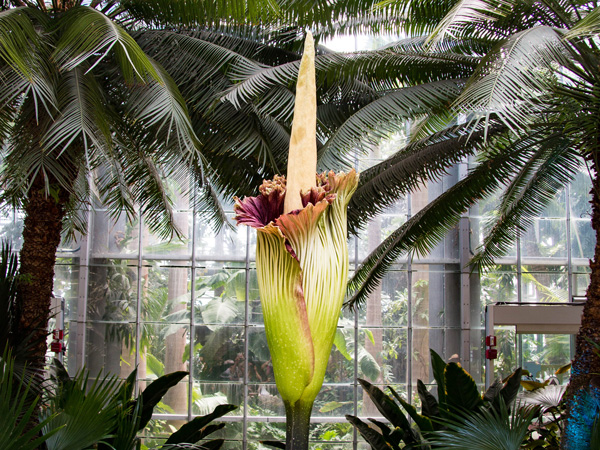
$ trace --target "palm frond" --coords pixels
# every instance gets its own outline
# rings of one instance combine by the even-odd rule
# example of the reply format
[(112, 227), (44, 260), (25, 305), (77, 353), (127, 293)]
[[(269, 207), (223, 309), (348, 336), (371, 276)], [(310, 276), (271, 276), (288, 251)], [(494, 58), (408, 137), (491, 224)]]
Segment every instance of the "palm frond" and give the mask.
[(364, 149), (404, 127), (403, 121), (410, 118), (427, 113), (432, 110), (441, 110), (454, 100), (460, 92), (463, 82), (459, 80), (446, 80), (397, 90), (389, 93), (363, 107), (343, 123), (328, 140), (323, 148), (319, 150), (319, 165), (325, 167), (333, 166), (338, 164), (345, 154), (357, 147)]
[(465, 25), (471, 26), (474, 24), (492, 22), (507, 13), (513, 5), (514, 1), (506, 0), (458, 0), (453, 6), (447, 14), (436, 26), (428, 37), (428, 43), (434, 45), (442, 40), (456, 38), (456, 33), (461, 32)]
[[(90, 382), (88, 373), (80, 372), (70, 383), (61, 383), (56, 394), (49, 401), (49, 409), (44, 411), (43, 415), (47, 420), (44, 427), (45, 431), (60, 427), (59, 431), (52, 435), (46, 442), (48, 450), (77, 450), (90, 447), (108, 436), (114, 424), (117, 405), (114, 400), (120, 386), (119, 380), (115, 377), (103, 377)], [(56, 411), (56, 415), (52, 415), (52, 411)]]
[(554, 29), (544, 26), (537, 26), (514, 35), (494, 48), (482, 61), (453, 106), (455, 112), (470, 114), (470, 120), (476, 123), (481, 120), (488, 121), (491, 114), (496, 114), (500, 120), (513, 130), (526, 129), (531, 118), (535, 113), (540, 112), (540, 103), (549, 93), (554, 80), (552, 64), (557, 61), (561, 62), (565, 58), (561, 51), (562, 44), (559, 36)]
[(194, 206), (195, 210), (204, 221), (212, 226), (214, 232), (217, 233), (225, 226), (232, 228), (232, 226), (223, 208), (221, 199), (218, 193), (209, 180), (205, 179), (199, 190), (194, 197), (195, 202)]
[(51, 151), (55, 150), (58, 156), (77, 140), (83, 143), (83, 147), (87, 155), (90, 146), (103, 147), (111, 144), (111, 132), (106, 110), (106, 102), (99, 86), (92, 75), (84, 73), (84, 68), (77, 67), (64, 74), (57, 93), (60, 100), (60, 114), (51, 124), (42, 141), (42, 145)]
[[(184, 160), (198, 155), (199, 141), (194, 131), (190, 120), (186, 103), (173, 79), (158, 63), (151, 61), (161, 82), (150, 82), (146, 84), (136, 86), (127, 102), (128, 109), (127, 113), (133, 121), (138, 122), (154, 130), (156, 138), (165, 145), (175, 145)], [(171, 134), (176, 135), (171, 138)]]
[(470, 265), (483, 270), (493, 264), (494, 258), (504, 255), (519, 235), (525, 232), (533, 222), (534, 218), (542, 213), (543, 209), (562, 187), (569, 184), (579, 171), (582, 163), (577, 152), (569, 147), (569, 141), (564, 142), (559, 134), (547, 142), (541, 142), (542, 148), (526, 162), (520, 172), (515, 175), (511, 184), (507, 187), (498, 212), (499, 217), (492, 222), (492, 226), (486, 230), (484, 241), (471, 260)]
[(54, 53), (54, 57), (63, 70), (71, 70), (85, 62), (89, 62), (91, 66), (90, 70), (103, 60), (111, 51), (115, 52), (122, 71), (128, 81), (133, 82), (135, 74), (142, 82), (151, 79), (157, 82), (163, 82), (162, 78), (157, 72), (156, 68), (134, 40), (126, 31), (104, 14), (92, 8), (84, 6), (78, 6), (67, 11), (59, 25), (62, 32)]
[(596, 36), (600, 33), (600, 7), (596, 7), (580, 20), (565, 34), (565, 38), (571, 40), (571, 39), (576, 40), (577, 39)]
[[(0, 361), (0, 412), (3, 418), (0, 422), (0, 448), (19, 450), (35, 450), (59, 430), (48, 428), (49, 418), (31, 427), (27, 426), (33, 417), (40, 398), (36, 397), (31, 401), (30, 384), (21, 384), (18, 374), (15, 370), (13, 355), (5, 348)], [(45, 429), (44, 433), (40, 435), (41, 429)]]
[(32, 57), (43, 44), (32, 20), (31, 15), (35, 15), (39, 20), (40, 16), (29, 8), (15, 8), (2, 11), (0, 11), (0, 57), (17, 72), (27, 79), (31, 81), (35, 78), (35, 70), (31, 67)]
[(167, 25), (191, 27), (199, 25), (205, 25), (219, 24), (225, 20), (241, 23), (269, 23), (280, 17), (280, 10), (278, 2), (274, 0), (269, 1), (251, 0), (217, 0), (208, 2), (204, 1), (162, 0), (128, 0), (119, 2), (122, 9), (118, 11), (120, 15), (124, 15), (154, 26), (163, 26)]
[(238, 53), (235, 49), (231, 49), (219, 42), (215, 42), (205, 39), (203, 33), (189, 33), (158, 30), (145, 30), (133, 34), (134, 38), (147, 53), (162, 64), (168, 63), (170, 75), (177, 81), (187, 82), (190, 78), (202, 77), (209, 79), (215, 72), (220, 71), (224, 72), (230, 65), (249, 66), (254, 66), (254, 62), (246, 57)]
[(478, 413), (473, 413), (443, 422), (447, 429), (436, 432), (431, 441), (445, 449), (476, 450), (519, 450), (533, 418), (537, 413), (537, 407), (522, 407), (511, 413), (507, 405), (501, 402), (499, 410), (485, 409)]
[[(42, 106), (50, 115), (57, 102), (51, 77), (50, 58), (51, 38), (41, 39), (38, 29), (43, 29), (46, 24), (45, 16), (34, 8), (28, 8), (24, 7), (0, 11), (0, 57), (15, 74), (11, 74), (3, 67), (2, 72), (8, 76), (0, 81), (3, 88), (2, 99), (2, 107), (8, 102), (15, 100), (23, 93), (30, 93), (33, 97), (36, 107), (36, 119)], [(19, 79), (14, 79), (16, 74)]]
[[(466, 156), (474, 154), (484, 142), (484, 131), (480, 125), (478, 131), (471, 133), (470, 127), (462, 124), (443, 131), (411, 144), (386, 160), (362, 172), (357, 190), (353, 196), (348, 209), (348, 225), (350, 233), (355, 234), (371, 218), (380, 213), (412, 190), (417, 189), (420, 183), (436, 179), (445, 174), (447, 169), (460, 161)], [(497, 124), (489, 130), (489, 138), (493, 139), (498, 135), (506, 131), (505, 127)]]
[(477, 201), (495, 192), (503, 180), (519, 170), (523, 161), (531, 151), (524, 142), (519, 145), (508, 145), (505, 140), (498, 138), (494, 143), (494, 154), (487, 159), (485, 163), (477, 166), (467, 177), (460, 181), (422, 209), (388, 237), (366, 258), (350, 280), (347, 293), (352, 296), (345, 305), (349, 307), (355, 307), (362, 304), (401, 254), (408, 251), (418, 255), (424, 255), (442, 240), (446, 234), (458, 221), (463, 213)]
[(403, 18), (402, 29), (409, 35), (421, 35), (431, 32), (448, 13), (456, 3), (456, 0), (438, 0), (434, 2), (416, 2), (409, 0), (384, 0), (377, 3), (377, 7), (384, 14), (394, 16), (399, 16)]

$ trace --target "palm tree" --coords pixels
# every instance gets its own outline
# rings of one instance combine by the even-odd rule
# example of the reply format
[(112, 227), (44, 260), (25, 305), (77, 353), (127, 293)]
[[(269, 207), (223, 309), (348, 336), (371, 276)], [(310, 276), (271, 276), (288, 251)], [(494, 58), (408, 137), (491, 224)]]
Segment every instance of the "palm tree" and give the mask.
[(428, 34), (426, 38), (413, 41), (424, 58), (448, 57), (447, 73), (434, 73), (429, 80), (411, 79), (404, 88), (425, 97), (439, 83), (449, 79), (448, 72), (455, 70), (456, 76), (450, 78), (460, 87), (434, 109), (414, 116), (415, 128), (412, 141), (394, 156), (361, 174), (361, 184), (352, 201), (351, 221), (354, 231), (421, 181), (439, 178), (449, 166), (468, 156), (477, 156), (477, 163), (464, 179), (418, 213), (389, 237), (367, 258), (352, 280), (353, 296), (349, 303), (354, 306), (364, 301), (399, 254), (407, 250), (421, 255), (430, 250), (474, 203), (501, 191), (498, 213), (470, 263), (477, 269), (493, 265), (494, 258), (504, 254), (517, 236), (526, 231), (559, 189), (567, 185), (583, 167), (591, 173), (592, 226), (597, 236), (594, 259), (591, 263), (591, 278), (577, 343), (570, 384), (571, 428), (567, 428), (567, 439), (575, 433), (578, 398), (589, 385), (592, 374), (600, 372), (600, 358), (591, 343), (600, 343), (600, 159), (600, 103), (598, 99), (600, 50), (595, 39), (600, 29), (600, 9), (596, 3), (573, 1), (465, 0), (442, 2), (412, 2), (400, 0), (389, 4), (390, 11), (406, 16), (406, 31)]
[[(164, 15), (166, 20), (177, 20), (173, 14), (185, 14), (184, 4), (192, 13), (186, 15), (215, 25), (224, 16), (241, 22), (271, 15), (271, 4), (257, 2), (247, 16), (245, 9), (246, 2), (211, 2), (210, 7), (201, 2), (163, 2), (55, 0), (51, 2), (14, 0), (0, 2), (0, 143), (3, 153), (1, 176), (4, 206), (22, 208), (25, 216), (20, 273), (19, 301), (22, 311), (20, 326), (23, 336), (33, 331), (43, 337), (52, 293), (55, 254), (62, 235), (84, 230), (82, 213), (94, 192), (116, 218), (123, 210), (131, 219), (139, 208), (151, 230), (162, 236), (177, 234), (172, 208), (172, 198), (163, 180), (191, 180), (201, 193), (198, 202), (208, 205), (208, 217), (218, 228), (224, 221), (213, 185), (213, 169), (203, 153), (208, 138), (195, 131), (184, 97), (168, 71), (139, 46), (131, 34), (143, 25), (135, 14), (141, 8), (151, 8), (157, 16)], [(35, 351), (38, 365), (46, 350), (42, 341)], [(219, 183), (221, 188), (232, 188), (226, 180)], [(237, 183), (243, 188), (243, 178)]]

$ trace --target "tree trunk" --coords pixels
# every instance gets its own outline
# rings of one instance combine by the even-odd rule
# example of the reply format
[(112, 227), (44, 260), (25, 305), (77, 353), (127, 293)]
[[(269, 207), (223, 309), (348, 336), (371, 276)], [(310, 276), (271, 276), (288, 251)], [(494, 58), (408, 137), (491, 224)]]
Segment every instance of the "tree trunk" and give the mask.
[(581, 326), (576, 339), (576, 350), (572, 365), (567, 405), (568, 419), (563, 444), (564, 448), (570, 450), (581, 450), (589, 448), (590, 426), (585, 420), (598, 413), (592, 408), (586, 407), (584, 397), (589, 394), (592, 383), (597, 390), (598, 385), (597, 381), (600, 376), (600, 357), (591, 342), (600, 345), (600, 181), (597, 167), (595, 164), (591, 190), (592, 200), (592, 226), (596, 233), (596, 240), (594, 258), (590, 263), (591, 271), (590, 283), (586, 295), (587, 299), (583, 312)]
[(21, 310), (20, 327), (22, 339), (30, 335), (33, 340), (30, 367), (37, 368), (43, 367), (46, 350), (47, 325), (53, 288), (54, 270), (57, 249), (61, 240), (62, 221), (65, 214), (65, 208), (69, 194), (61, 188), (57, 198), (45, 194), (44, 179), (38, 175), (29, 191), (25, 206), (25, 215), (23, 235), (23, 245), (20, 255), (20, 274), (22, 278), (19, 285), (18, 297)]

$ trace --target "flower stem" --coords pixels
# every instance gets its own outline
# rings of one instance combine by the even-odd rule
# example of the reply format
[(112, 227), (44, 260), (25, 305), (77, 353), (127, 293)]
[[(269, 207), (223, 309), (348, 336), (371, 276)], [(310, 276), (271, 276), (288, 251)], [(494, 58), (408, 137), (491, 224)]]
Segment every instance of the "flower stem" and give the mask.
[(305, 402), (299, 400), (292, 405), (288, 402), (284, 402), (286, 411), (286, 450), (308, 450), (310, 418), (313, 402)]

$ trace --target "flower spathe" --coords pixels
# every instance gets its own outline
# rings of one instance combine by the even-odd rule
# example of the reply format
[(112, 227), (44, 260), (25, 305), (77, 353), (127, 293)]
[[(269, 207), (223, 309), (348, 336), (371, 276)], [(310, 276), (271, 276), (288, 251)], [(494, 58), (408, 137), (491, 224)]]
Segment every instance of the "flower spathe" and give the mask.
[(235, 208), (237, 224), (246, 224), (257, 229), (256, 265), (267, 340), (271, 354), (276, 384), (285, 404), (294, 405), (299, 400), (311, 406), (322, 385), (345, 293), (348, 273), (347, 228), (347, 206), (358, 182), (358, 174), (353, 170), (348, 173), (325, 173), (315, 176), (315, 186), (301, 194), (303, 208), (284, 214), (283, 208), (286, 192), (286, 178), (277, 176), (272, 180), (263, 182), (259, 196), (236, 199)]

